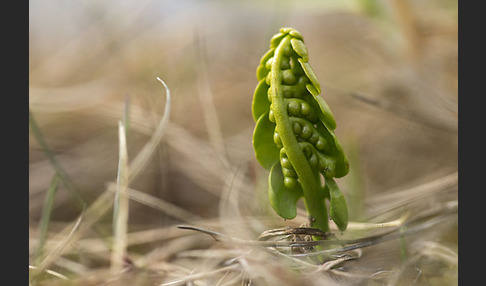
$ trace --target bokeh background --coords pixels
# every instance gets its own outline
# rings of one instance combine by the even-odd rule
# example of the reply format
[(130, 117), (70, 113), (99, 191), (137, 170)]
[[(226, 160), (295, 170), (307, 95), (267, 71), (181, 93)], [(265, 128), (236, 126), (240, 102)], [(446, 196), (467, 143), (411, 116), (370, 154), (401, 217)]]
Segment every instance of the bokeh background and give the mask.
[[(261, 57), (268, 49), (270, 37), (282, 27), (293, 27), (300, 31), (308, 48), (310, 63), (321, 83), (322, 95), (332, 110), (338, 125), (336, 133), (350, 161), (351, 174), (337, 181), (348, 199), (352, 221), (365, 221), (373, 208), (370, 199), (429, 182), (457, 172), (458, 68), (458, 9), (456, 0), (418, 0), (238, 1), (207, 0), (78, 1), (39, 0), (29, 2), (29, 108), (54, 156), (88, 205), (104, 192), (108, 183), (116, 180), (118, 165), (118, 121), (128, 121), (127, 143), (129, 160), (137, 154), (150, 138), (163, 113), (166, 102), (165, 91), (155, 77), (160, 77), (168, 86), (172, 95), (170, 121), (161, 141), (147, 165), (129, 187), (153, 196), (203, 219), (213, 219), (221, 216), (220, 202), (232, 169), (244, 172), (244, 185), (239, 204), (243, 213), (275, 216), (266, 202), (265, 170), (255, 161), (251, 141), (254, 124), (251, 114), (251, 102), (257, 82), (255, 73)], [(33, 250), (46, 193), (56, 170), (31, 130), (29, 141), (29, 231)], [(167, 227), (182, 222), (166, 212), (139, 202), (130, 202), (129, 231)], [(55, 197), (50, 229), (54, 233), (77, 218), (81, 211), (66, 185), (61, 183)], [(113, 214), (109, 212), (99, 221), (109, 229)], [(447, 246), (457, 252), (454, 227)], [(155, 241), (148, 248), (157, 246), (163, 242)], [(457, 197), (457, 189), (450, 196)]]

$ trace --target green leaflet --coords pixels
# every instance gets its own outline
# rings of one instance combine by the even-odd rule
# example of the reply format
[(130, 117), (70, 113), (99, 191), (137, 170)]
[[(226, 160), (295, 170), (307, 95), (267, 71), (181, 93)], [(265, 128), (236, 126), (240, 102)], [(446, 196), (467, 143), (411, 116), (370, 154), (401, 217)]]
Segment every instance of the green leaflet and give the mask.
[(269, 180), (269, 200), (272, 207), (278, 215), (285, 219), (291, 219), (295, 218), (297, 213), (296, 210), (297, 201), (303, 196), (303, 192), (301, 187), (298, 183), (293, 188), (289, 188), (285, 186), (284, 182), (284, 178), (280, 164), (277, 161), (272, 167), (270, 171)]
[(269, 68), (266, 68), (266, 63), (269, 59), (273, 57), (274, 53), (274, 51), (275, 50), (271, 49), (263, 56), (260, 62), (260, 66), (257, 69), (257, 78), (260, 82), (260, 80), (266, 78), (267, 75), (269, 71)]
[(325, 188), (329, 191), (330, 199), (330, 216), (336, 224), (341, 231), (343, 231), (347, 228), (348, 218), (348, 213), (347, 204), (345, 199), (339, 188), (335, 182), (332, 178), (326, 178)]
[[(333, 179), (344, 176), (348, 173), (349, 167), (347, 159), (334, 132), (336, 125), (334, 117), (328, 105), (320, 95), (321, 90), (319, 82), (309, 63), (309, 56), (302, 35), (293, 28), (283, 28), (270, 41), (270, 49), (261, 59), (257, 71), (258, 84), (255, 90), (252, 105), (252, 114), (256, 124), (253, 136), (253, 144), (257, 160), (265, 169), (270, 169), (269, 186), (270, 202), (276, 213), (287, 219), (295, 217), (297, 200), (304, 195), (307, 209), (312, 226), (317, 227), (324, 231), (328, 231), (328, 222), (323, 193), (330, 194), (325, 196), (330, 202), (330, 214), (340, 229), (344, 230), (347, 225), (347, 207), (345, 199)], [(320, 175), (324, 176), (326, 184), (322, 186)]]
[(273, 141), (275, 126), (276, 125), (268, 120), (268, 111), (260, 116), (255, 127), (253, 137), (253, 145), (255, 152), (256, 157), (258, 161), (264, 168), (269, 169), (279, 160), (279, 156), (280, 150)]
[(319, 82), (314, 72), (309, 63), (308, 63), (301, 58), (299, 58), (298, 61), (300, 64), (306, 75), (310, 80), (312, 82), (313, 86), (317, 92), (317, 94), (320, 94), (321, 91)]
[(336, 123), (333, 115), (330, 109), (327, 104), (322, 97), (316, 95), (315, 98), (317, 103), (318, 103), (320, 110), (321, 108), (322, 113), (319, 114), (321, 122), (325, 125), (327, 129), (332, 130), (336, 129)]
[(346, 156), (343, 151), (337, 138), (333, 132), (326, 128), (322, 123), (317, 124), (317, 128), (326, 139), (326, 142), (331, 145), (330, 149), (328, 156), (332, 158), (335, 164), (334, 169), (332, 169), (333, 172), (328, 173), (324, 172), (320, 172), (326, 177), (340, 178), (346, 175), (349, 171), (349, 164)]
[(308, 61), (308, 53), (307, 48), (306, 48), (304, 43), (300, 39), (292, 38), (290, 42), (294, 51), (306, 62)]
[(269, 87), (266, 83), (264, 79), (262, 79), (257, 86), (254, 93), (254, 98), (252, 104), (252, 114), (255, 121), (256, 122), (260, 116), (266, 112), (268, 112), (270, 108), (270, 102), (268, 99), (267, 92)]

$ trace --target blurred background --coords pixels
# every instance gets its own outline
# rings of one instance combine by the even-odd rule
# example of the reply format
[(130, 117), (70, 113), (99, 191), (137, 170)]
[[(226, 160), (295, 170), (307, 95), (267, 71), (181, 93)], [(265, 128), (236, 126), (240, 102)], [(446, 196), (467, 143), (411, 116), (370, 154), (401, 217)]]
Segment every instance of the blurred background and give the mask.
[[(128, 160), (133, 159), (150, 139), (164, 111), (166, 103), (165, 90), (155, 78), (160, 76), (171, 92), (170, 121), (159, 144), (147, 164), (129, 186), (203, 220), (222, 216), (220, 203), (229, 180), (236, 170), (243, 175), (239, 204), (241, 213), (275, 217), (266, 201), (266, 171), (256, 162), (251, 143), (254, 124), (251, 114), (253, 92), (257, 84), (256, 71), (261, 56), (268, 50), (270, 37), (282, 27), (293, 27), (302, 33), (309, 52), (309, 61), (321, 83), (323, 97), (333, 112), (337, 122), (336, 133), (350, 161), (350, 175), (337, 180), (349, 202), (351, 221), (367, 221), (375, 207), (372, 200), (394, 192), (429, 182), (457, 172), (458, 68), (458, 9), (456, 0), (397, 0), (259, 1), (213, 0), (74, 1), (40, 0), (29, 2), (29, 108), (52, 154), (47, 155), (31, 127), (29, 142), (29, 226), (33, 252), (46, 193), (57, 168), (61, 168), (71, 182), (59, 185), (53, 205), (50, 230), (54, 233), (78, 217), (82, 209), (77, 207), (75, 191), (88, 206), (107, 189), (107, 184), (116, 181), (118, 168), (118, 121), (128, 121), (127, 136)], [(129, 232), (179, 224), (181, 219), (167, 211), (135, 201), (130, 203)], [(452, 233), (448, 231), (447, 246), (457, 252), (457, 224), (452, 223)], [(99, 220), (108, 230), (112, 220), (112, 212), (108, 212)], [(447, 198), (457, 198), (457, 188), (448, 193)], [(163, 242), (152, 241), (152, 248)], [(285, 223), (277, 219), (275, 225)]]

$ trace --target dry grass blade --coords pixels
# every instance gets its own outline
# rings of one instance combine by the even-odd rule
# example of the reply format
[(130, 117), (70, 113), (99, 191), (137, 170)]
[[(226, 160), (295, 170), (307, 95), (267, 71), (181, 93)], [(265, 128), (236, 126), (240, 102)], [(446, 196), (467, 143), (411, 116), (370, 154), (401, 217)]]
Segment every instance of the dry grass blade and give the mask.
[(165, 89), (166, 93), (166, 102), (163, 116), (160, 121), (153, 135), (143, 148), (137, 155), (129, 166), (130, 171), (129, 178), (129, 182), (133, 181), (137, 176), (143, 168), (155, 150), (159, 143), (166, 129), (167, 125), (169, 121), (171, 106), (171, 100), (170, 91), (164, 81), (157, 77), (157, 81), (161, 82)]
[(408, 217), (410, 215), (406, 213), (404, 213), (401, 217), (395, 220), (384, 222), (375, 223), (361, 222), (350, 222), (348, 225), (348, 229), (353, 230), (364, 230), (381, 229), (400, 226)]
[(72, 273), (74, 273), (81, 276), (90, 271), (90, 269), (81, 263), (77, 262), (72, 259), (70, 259), (62, 257), (58, 257), (54, 263), (56, 266), (67, 270)]
[(195, 274), (191, 274), (184, 278), (169, 282), (161, 284), (160, 285), (160, 286), (164, 286), (187, 285), (191, 281), (204, 278), (209, 277), (222, 272), (226, 272), (235, 270), (239, 269), (239, 265), (235, 264), (233, 265), (227, 266), (213, 271), (209, 271)]
[(457, 188), (458, 182), (458, 172), (453, 173), (414, 187), (398, 191), (389, 191), (388, 193), (368, 199), (366, 203), (374, 207), (373, 213), (377, 216), (384, 213), (389, 215), (392, 211), (415, 202), (423, 201), (428, 198), (435, 198), (433, 197), (452, 189)]
[(109, 95), (109, 86), (107, 83), (107, 78), (103, 79), (99, 79), (87, 82), (81, 84), (71, 85), (64, 87), (49, 87), (45, 88), (41, 87), (29, 87), (29, 105), (34, 111), (44, 113), (71, 112), (82, 109), (94, 107), (107, 99), (107, 95)]
[(355, 259), (359, 259), (360, 258), (362, 254), (362, 250), (360, 249), (355, 249), (357, 250), (352, 250), (354, 251), (354, 255), (348, 254), (350, 253), (345, 253), (340, 255), (334, 259), (326, 262), (319, 266), (315, 271), (311, 272), (311, 275), (316, 274), (319, 272), (324, 271), (328, 271), (336, 267), (343, 262)]
[[(70, 280), (67, 277), (59, 273), (49, 269), (45, 269), (44, 272), (53, 276), (59, 278), (63, 280)], [(38, 271), (38, 267), (31, 265), (29, 265), (29, 269), (35, 270)]]
[(247, 229), (239, 227), (234, 223), (237, 221), (244, 221), (243, 216), (240, 210), (238, 202), (239, 202), (238, 197), (244, 187), (243, 183), (244, 177), (244, 173), (242, 169), (240, 164), (227, 178), (224, 188), (222, 192), (221, 197), (219, 204), (219, 216), (221, 223), (225, 229), (229, 229), (233, 230), (237, 232), (239, 237), (252, 237), (243, 231)]
[(123, 269), (124, 259), (126, 253), (127, 241), (127, 234), (129, 211), (129, 199), (127, 195), (128, 171), (128, 158), (126, 142), (125, 126), (120, 121), (118, 126), (119, 136), (119, 159), (117, 180), (115, 200), (114, 208), (113, 221), (114, 232), (113, 239), (113, 247), (111, 261), (111, 269), (112, 273), (118, 273)]
[(409, 120), (414, 121), (422, 125), (430, 127), (439, 130), (447, 132), (456, 134), (458, 130), (457, 121), (453, 123), (451, 122), (445, 122), (443, 120), (405, 108), (393, 103), (378, 99), (375, 99), (361, 93), (356, 93), (354, 92), (349, 95), (361, 102), (368, 104), (372, 106), (386, 110), (395, 115), (400, 116)]
[(66, 235), (62, 235), (62, 238), (55, 249), (47, 255), (37, 267), (34, 272), (31, 276), (31, 280), (36, 278), (36, 276), (47, 269), (54, 261), (57, 257), (61, 255), (63, 251), (70, 242), (72, 242), (75, 232), (78, 231), (80, 225), (84, 215), (84, 212), (79, 217)]
[(206, 52), (204, 39), (197, 33), (195, 39), (195, 44), (197, 64), (197, 73), (198, 95), (201, 103), (207, 131), (209, 135), (209, 140), (212, 146), (218, 155), (218, 158), (224, 167), (228, 167), (229, 163), (226, 158), (226, 154), (223, 137), (217, 111), (215, 107), (212, 93), (208, 76), (207, 63), (207, 52)]
[(177, 206), (171, 203), (156, 197), (132, 188), (127, 188), (127, 192), (126, 195), (131, 199), (140, 203), (158, 210), (171, 217), (187, 222), (191, 222), (198, 221), (202, 220), (202, 218), (183, 208)]
[(227, 235), (222, 233), (205, 229), (198, 227), (191, 226), (185, 225), (178, 225), (180, 226), (176, 226), (180, 229), (191, 230), (201, 232), (209, 235), (214, 239), (217, 241), (221, 241), (238, 242), (242, 243), (246, 242), (246, 241), (236, 238)]
[(420, 247), (418, 253), (423, 256), (425, 256), (436, 257), (447, 262), (448, 264), (453, 265), (457, 265), (458, 263), (458, 254), (454, 251), (444, 246), (439, 243), (431, 241), (427, 241), (422, 243), (421, 242)]
[[(79, 240), (80, 237), (88, 230), (112, 207), (113, 197), (113, 192), (106, 191), (95, 200), (81, 215), (77, 220), (66, 227), (57, 235), (59, 242), (55, 248), (46, 256), (38, 267), (36, 272), (31, 276), (34, 277), (47, 268), (60, 256), (67, 252), (74, 242)], [(53, 238), (55, 241), (57, 238)]]

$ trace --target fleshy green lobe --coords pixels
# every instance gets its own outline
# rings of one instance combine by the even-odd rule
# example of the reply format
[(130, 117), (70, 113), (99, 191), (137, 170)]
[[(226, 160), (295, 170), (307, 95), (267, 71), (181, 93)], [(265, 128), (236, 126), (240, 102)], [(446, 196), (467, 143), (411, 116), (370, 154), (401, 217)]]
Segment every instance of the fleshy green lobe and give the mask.
[(333, 220), (338, 227), (340, 231), (346, 230), (348, 222), (348, 211), (347, 204), (345, 198), (339, 188), (335, 182), (332, 178), (325, 178), (325, 188), (327, 188), (329, 192), (330, 198), (330, 208), (329, 210), (331, 219)]
[(255, 90), (253, 99), (252, 104), (252, 115), (255, 121), (256, 122), (260, 116), (266, 112), (268, 112), (270, 108), (270, 102), (269, 102), (267, 94), (269, 86), (266, 84), (265, 79), (261, 79)]
[(324, 100), (324, 99), (319, 96), (315, 96), (315, 98), (317, 102), (322, 113), (319, 113), (319, 117), (321, 121), (328, 129), (333, 130), (335, 129), (337, 125), (336, 124), (333, 113), (332, 112), (327, 104)]
[(269, 59), (273, 57), (274, 53), (274, 49), (270, 49), (262, 56), (259, 67), (257, 68), (257, 72), (256, 74), (259, 81), (265, 78), (269, 72), (269, 69), (266, 68), (266, 63)]
[(316, 75), (315, 74), (309, 63), (307, 62), (302, 58), (298, 58), (298, 62), (302, 65), (301, 66), (305, 73), (312, 83), (318, 94), (322, 93), (321, 92), (320, 85)]
[(292, 219), (296, 217), (297, 211), (296, 212), (298, 199), (303, 196), (303, 192), (302, 188), (300, 184), (296, 184), (292, 189), (288, 188), (284, 185), (284, 177), (282, 171), (281, 165), (277, 162), (272, 166), (269, 177), (269, 197), (270, 203), (272, 207), (278, 215), (285, 219)]
[(291, 41), (291, 45), (293, 50), (302, 58), (307, 62), (308, 60), (308, 53), (307, 49), (302, 41), (298, 39), (292, 38)]
[(268, 118), (268, 111), (261, 115), (256, 124), (253, 135), (253, 145), (256, 157), (258, 161), (264, 168), (269, 169), (277, 162), (279, 161), (279, 157), (280, 151), (274, 142), (273, 137), (275, 129), (275, 123), (270, 122)]
[(349, 165), (348, 160), (342, 149), (338, 140), (336, 136), (333, 131), (326, 128), (321, 122), (317, 124), (317, 128), (321, 134), (325, 136), (327, 143), (334, 145), (330, 149), (330, 153), (327, 155), (332, 157), (335, 162), (335, 168), (333, 173), (331, 177), (339, 178), (345, 176), (349, 171)]

